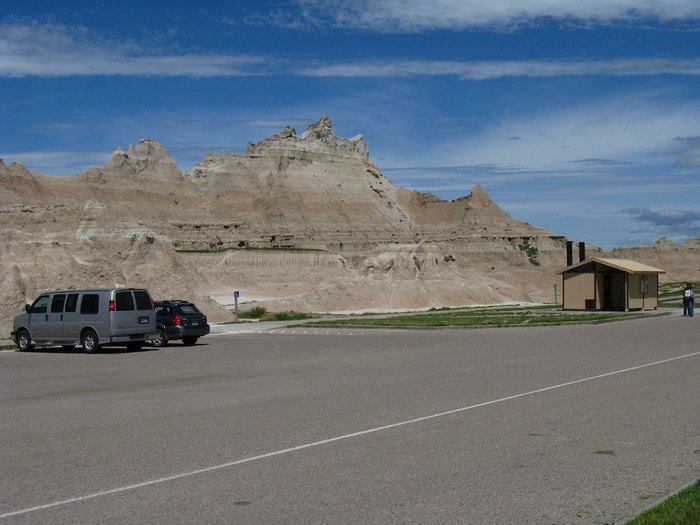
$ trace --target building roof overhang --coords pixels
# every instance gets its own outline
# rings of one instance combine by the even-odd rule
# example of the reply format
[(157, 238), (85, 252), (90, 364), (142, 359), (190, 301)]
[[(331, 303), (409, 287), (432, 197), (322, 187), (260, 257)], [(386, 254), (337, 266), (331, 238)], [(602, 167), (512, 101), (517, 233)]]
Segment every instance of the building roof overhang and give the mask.
[(567, 267), (555, 273), (562, 274), (576, 269), (580, 267), (593, 262), (618, 270), (631, 274), (658, 274), (665, 273), (665, 270), (661, 269), (634, 261), (623, 259), (606, 258), (592, 257), (594, 258), (589, 258)]

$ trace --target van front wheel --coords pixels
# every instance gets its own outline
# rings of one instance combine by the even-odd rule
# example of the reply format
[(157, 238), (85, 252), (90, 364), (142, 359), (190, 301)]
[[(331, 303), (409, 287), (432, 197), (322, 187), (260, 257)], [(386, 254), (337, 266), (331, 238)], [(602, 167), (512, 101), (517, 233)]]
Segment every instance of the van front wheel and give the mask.
[(34, 346), (31, 342), (31, 338), (29, 334), (26, 330), (20, 330), (17, 334), (16, 338), (16, 342), (19, 352), (31, 351)]
[(87, 330), (82, 334), (81, 342), (83, 349), (84, 353), (93, 353), (98, 351), (100, 347), (98, 338), (96, 333), (92, 330)]

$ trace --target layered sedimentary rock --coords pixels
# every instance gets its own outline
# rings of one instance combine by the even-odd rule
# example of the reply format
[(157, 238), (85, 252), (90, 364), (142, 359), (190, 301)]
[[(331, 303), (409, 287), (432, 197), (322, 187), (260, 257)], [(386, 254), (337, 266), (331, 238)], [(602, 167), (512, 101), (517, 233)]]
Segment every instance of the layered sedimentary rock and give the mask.
[(243, 298), (264, 299), (271, 309), (291, 308), (315, 311), (419, 308), (447, 305), (550, 299), (553, 272), (564, 264), (564, 238), (510, 217), (477, 184), (469, 195), (453, 201), (395, 187), (372, 161), (363, 137), (343, 138), (334, 134), (330, 119), (325, 116), (299, 135), (292, 127), (252, 145), (242, 154), (210, 153), (183, 174), (164, 146), (147, 139), (125, 149), (117, 149), (106, 164), (75, 176), (57, 177), (31, 172), (20, 164), (0, 165), (0, 333), (9, 333), (11, 319), (26, 302), (44, 290), (90, 286), (147, 286), (157, 298), (189, 298), (197, 301), (214, 320), (230, 319), (230, 313), (209, 298), (227, 296), (234, 290), (246, 290)]

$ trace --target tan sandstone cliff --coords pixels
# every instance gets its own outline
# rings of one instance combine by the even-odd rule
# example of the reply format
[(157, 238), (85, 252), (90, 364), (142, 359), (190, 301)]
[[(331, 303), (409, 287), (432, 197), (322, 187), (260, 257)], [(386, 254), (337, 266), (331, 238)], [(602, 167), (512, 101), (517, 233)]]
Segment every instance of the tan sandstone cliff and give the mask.
[(564, 265), (565, 239), (511, 217), (478, 185), (466, 196), (453, 201), (395, 187), (371, 159), (363, 137), (336, 137), (329, 117), (323, 117), (300, 135), (291, 127), (256, 144), (249, 144), (246, 154), (209, 154), (183, 174), (164, 146), (147, 139), (125, 150), (117, 149), (106, 164), (66, 178), (31, 172), (20, 164), (0, 165), (0, 333), (9, 334), (11, 318), (39, 293), (49, 289), (119, 285), (148, 287), (156, 298), (191, 298), (215, 321), (231, 319), (231, 314), (213, 299), (230, 298), (233, 290), (243, 290), (242, 299), (261, 299), (268, 308), (325, 311), (418, 308), (513, 301), (551, 301), (554, 271)]

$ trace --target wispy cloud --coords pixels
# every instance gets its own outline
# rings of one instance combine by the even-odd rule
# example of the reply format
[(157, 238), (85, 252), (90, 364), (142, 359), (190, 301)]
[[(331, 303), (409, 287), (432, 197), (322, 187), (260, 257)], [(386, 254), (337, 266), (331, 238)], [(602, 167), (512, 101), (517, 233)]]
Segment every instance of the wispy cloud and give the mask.
[(259, 56), (214, 54), (171, 54), (131, 42), (118, 42), (102, 38), (86, 28), (59, 24), (34, 23), (0, 23), (0, 76), (11, 77), (118, 76), (177, 76), (200, 77), (229, 76), (250, 76), (264, 74), (270, 64), (270, 60)]
[(30, 169), (41, 172), (62, 175), (73, 175), (77, 173), (76, 166), (81, 166), (84, 168), (91, 165), (100, 165), (105, 163), (107, 158), (104, 152), (88, 151), (20, 151), (14, 152), (4, 151), (0, 153), (0, 158), (7, 164), (14, 162), (18, 162), (30, 167)]
[[(621, 210), (636, 219), (643, 221), (659, 226), (688, 226), (695, 222), (700, 220), (700, 212), (676, 209), (672, 210), (655, 210), (647, 208), (631, 208)], [(696, 228), (700, 228), (700, 225), (696, 225)]]
[(678, 137), (676, 140), (684, 145), (678, 153), (679, 158), (678, 159), (679, 164), (686, 166), (700, 166), (700, 136), (696, 136), (692, 137)]
[(330, 25), (336, 27), (382, 32), (414, 32), (438, 30), (458, 30), (478, 28), (491, 28), (510, 29), (533, 24), (544, 18), (572, 24), (606, 24), (624, 22), (655, 21), (662, 22), (684, 22), (700, 19), (700, 5), (694, 0), (618, 0), (614, 2), (607, 0), (503, 0), (496, 2), (488, 0), (297, 0), (297, 13), (282, 12), (278, 19), (289, 27)]
[(663, 235), (668, 236), (678, 242), (683, 242), (694, 237), (700, 236), (700, 213), (698, 212), (680, 209), (666, 209), (658, 210), (647, 208), (633, 208), (621, 210), (628, 215), (634, 220), (651, 225), (642, 231), (648, 232), (650, 230), (658, 235)]
[(300, 66), (296, 72), (300, 75), (327, 77), (400, 77), (423, 76), (453, 76), (465, 80), (484, 80), (513, 77), (542, 77), (595, 75), (618, 76), (649, 76), (665, 74), (700, 76), (700, 59), (638, 58), (599, 60), (532, 60), (476, 61), (406, 60), (350, 61), (327, 64), (313, 64)]
[[(593, 102), (575, 107), (555, 108), (533, 114), (520, 112), (506, 113), (497, 121), (480, 130), (467, 130), (429, 152), (431, 157), (443, 159), (446, 165), (491, 165), (503, 168), (510, 167), (529, 170), (567, 168), (574, 164), (587, 169), (608, 169), (616, 165), (640, 165), (651, 166), (671, 161), (678, 155), (676, 138), (680, 136), (695, 136), (700, 128), (700, 105), (694, 101), (675, 100), (666, 102), (667, 95), (661, 92), (639, 94)], [(692, 141), (685, 150), (687, 158), (692, 159), (698, 145)], [(509, 140), (510, 137), (521, 137), (518, 141)]]
[(124, 76), (159, 77), (221, 77), (275, 75), (348, 78), (362, 77), (391, 78), (452, 76), (469, 82), (505, 78), (528, 77), (587, 76), (643, 76), (666, 75), (700, 76), (700, 58), (674, 58), (642, 57), (599, 60), (513, 60), (491, 61), (413, 60), (400, 59), (335, 61), (329, 62), (304, 59), (278, 59), (264, 55), (173, 53), (145, 43), (125, 42), (107, 39), (84, 27), (32, 22), (0, 24), (0, 76), (9, 77)]

